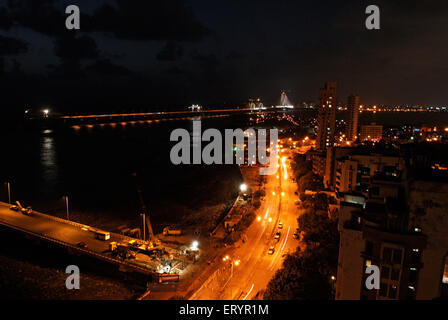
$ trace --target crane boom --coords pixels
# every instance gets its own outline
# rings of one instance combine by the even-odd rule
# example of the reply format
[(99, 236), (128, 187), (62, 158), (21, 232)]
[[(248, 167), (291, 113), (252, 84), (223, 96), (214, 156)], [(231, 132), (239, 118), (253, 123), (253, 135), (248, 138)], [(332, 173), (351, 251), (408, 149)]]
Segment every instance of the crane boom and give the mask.
[[(148, 234), (149, 238), (148, 240), (154, 243), (155, 242), (155, 238), (151, 224), (148, 211), (144, 201), (141, 189), (137, 180), (137, 176), (135, 172), (133, 175), (135, 177), (135, 181), (138, 194), (142, 213), (145, 215), (146, 229), (148, 230)], [(146, 235), (145, 230), (146, 232), (144, 225), (143, 227), (142, 234)], [(148, 239), (143, 239), (146, 240)]]

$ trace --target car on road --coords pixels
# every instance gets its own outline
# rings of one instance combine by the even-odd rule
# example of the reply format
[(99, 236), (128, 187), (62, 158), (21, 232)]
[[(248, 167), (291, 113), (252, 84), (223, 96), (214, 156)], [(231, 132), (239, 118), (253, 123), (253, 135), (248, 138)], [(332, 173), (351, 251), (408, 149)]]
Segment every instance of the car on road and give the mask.
[(281, 222), (279, 222), (278, 227), (280, 229), (284, 228), (283, 227), (283, 223)]
[(273, 255), (275, 251), (275, 246), (271, 246), (268, 251), (268, 253), (269, 255)]
[(11, 210), (15, 211), (19, 211), (19, 207), (16, 205), (12, 205), (8, 208)]
[(299, 239), (299, 235), (300, 236), (298, 232), (296, 232), (293, 234), (293, 238), (295, 239)]
[(274, 237), (274, 240), (275, 238), (278, 242), (279, 241), (281, 236), (281, 232), (279, 231), (277, 232), (276, 233)]
[(85, 242), (81, 241), (76, 244), (76, 245), (81, 248), (87, 248), (87, 244)]

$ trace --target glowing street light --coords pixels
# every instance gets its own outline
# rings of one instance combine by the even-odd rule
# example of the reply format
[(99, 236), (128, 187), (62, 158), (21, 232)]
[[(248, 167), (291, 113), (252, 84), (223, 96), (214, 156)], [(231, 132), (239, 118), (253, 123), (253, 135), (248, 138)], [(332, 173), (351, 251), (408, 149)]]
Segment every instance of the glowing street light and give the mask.
[(259, 215), (257, 218), (257, 221), (261, 221), (261, 217)]
[(243, 192), (247, 191), (247, 185), (243, 183), (243, 184), (240, 185), (240, 190)]
[(192, 242), (190, 249), (194, 251), (198, 250), (198, 244), (199, 246), (198, 240), (197, 242), (196, 240)]

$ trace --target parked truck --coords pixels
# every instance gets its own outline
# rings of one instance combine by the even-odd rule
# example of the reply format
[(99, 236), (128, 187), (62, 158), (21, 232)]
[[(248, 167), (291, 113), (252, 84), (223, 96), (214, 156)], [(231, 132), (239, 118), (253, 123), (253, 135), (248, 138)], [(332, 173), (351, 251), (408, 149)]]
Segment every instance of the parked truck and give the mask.
[(176, 229), (169, 227), (165, 227), (163, 230), (163, 235), (167, 236), (168, 235), (175, 236), (179, 236), (183, 233), (181, 229)]

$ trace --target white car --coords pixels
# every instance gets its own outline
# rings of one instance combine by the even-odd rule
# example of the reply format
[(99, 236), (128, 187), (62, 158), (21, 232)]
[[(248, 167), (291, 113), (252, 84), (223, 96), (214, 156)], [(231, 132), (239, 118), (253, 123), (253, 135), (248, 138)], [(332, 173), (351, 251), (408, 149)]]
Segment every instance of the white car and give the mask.
[(279, 241), (281, 236), (281, 232), (279, 231), (275, 234), (274, 239), (277, 239), (275, 240)]

